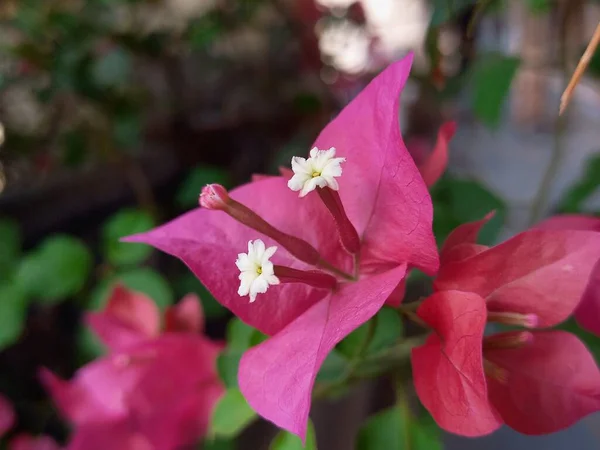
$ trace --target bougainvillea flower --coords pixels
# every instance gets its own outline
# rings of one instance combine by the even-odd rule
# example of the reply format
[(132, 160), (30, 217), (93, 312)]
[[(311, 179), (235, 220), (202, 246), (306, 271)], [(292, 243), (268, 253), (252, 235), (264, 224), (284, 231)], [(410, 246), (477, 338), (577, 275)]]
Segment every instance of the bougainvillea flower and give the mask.
[[(223, 391), (223, 387), (217, 376), (215, 363), (220, 346), (199, 334), (202, 321), (198, 298), (188, 296), (166, 314), (166, 325), (170, 327), (159, 335), (160, 316), (152, 301), (142, 295), (117, 286), (104, 311), (90, 315), (89, 322), (112, 352), (108, 355), (93, 362), (79, 370), (71, 382), (62, 381), (48, 371), (43, 371), (42, 378), (62, 413), (78, 428), (70, 448), (92, 448), (92, 442), (85, 437), (105, 433), (111, 444), (104, 448), (133, 448), (128, 442), (152, 442), (155, 448), (175, 448), (192, 443), (205, 434), (212, 409)], [(137, 312), (141, 316), (133, 318), (130, 312)]]
[[(504, 423), (525, 434), (547, 434), (569, 426), (587, 414), (600, 410), (600, 373), (592, 356), (576, 337), (561, 331), (538, 331), (537, 328), (551, 327), (565, 320), (574, 310), (584, 290), (600, 249), (600, 234), (580, 231), (549, 231), (533, 230), (522, 233), (497, 246), (489, 248), (475, 244), (477, 231), (490, 216), (482, 221), (463, 225), (452, 233), (442, 250), (442, 265), (434, 286), (437, 291), (418, 308), (417, 316), (434, 331), (424, 345), (413, 350), (412, 359), (415, 387), (422, 402), (442, 428), (461, 435), (476, 436), (490, 433)], [(522, 327), (527, 331), (517, 331), (483, 337), (487, 322)]]
[(61, 448), (50, 436), (33, 436), (25, 434), (19, 434), (12, 439), (8, 447), (8, 450), (60, 450)]
[[(288, 187), (289, 177), (277, 176), (262, 178), (227, 193), (221, 186), (209, 185), (203, 190), (200, 209), (192, 211), (159, 228), (125, 239), (134, 242), (145, 242), (181, 259), (220, 302), (244, 321), (272, 337), (246, 353), (241, 360), (238, 379), (241, 389), (249, 403), (259, 414), (290, 432), (304, 436), (310, 407), (312, 387), (317, 373), (326, 356), (339, 341), (374, 315), (403, 281), (407, 268), (416, 267), (431, 275), (437, 270), (438, 256), (432, 229), (432, 204), (425, 184), (403, 143), (398, 126), (399, 97), (408, 76), (412, 60), (410, 56), (392, 65), (372, 81), (321, 133), (313, 147), (323, 150), (335, 148), (342, 175), (335, 169), (328, 180), (336, 190), (324, 185), (302, 197)], [(278, 251), (271, 258), (279, 284), (271, 286), (252, 303), (238, 294), (240, 272), (233, 263), (254, 239), (261, 239), (267, 247), (278, 246)], [(314, 177), (322, 176), (320, 168), (315, 165)]]
[[(577, 321), (582, 327), (595, 334), (600, 336), (600, 254), (599, 259), (592, 273), (586, 290), (574, 314)], [(573, 215), (561, 215), (552, 217), (538, 224), (535, 228), (549, 230), (579, 230), (600, 232), (600, 218), (582, 215), (571, 214)]]

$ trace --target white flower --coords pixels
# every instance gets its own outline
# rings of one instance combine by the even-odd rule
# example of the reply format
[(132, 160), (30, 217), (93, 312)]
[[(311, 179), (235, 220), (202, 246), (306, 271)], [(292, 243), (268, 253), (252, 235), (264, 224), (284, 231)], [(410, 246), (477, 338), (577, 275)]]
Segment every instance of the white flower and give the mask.
[(236, 261), (236, 265), (241, 272), (239, 276), (240, 284), (238, 291), (239, 296), (249, 295), (251, 303), (255, 301), (257, 294), (261, 293), (265, 293), (270, 285), (276, 285), (280, 283), (279, 279), (274, 274), (274, 270), (273, 263), (269, 261), (277, 249), (276, 245), (265, 249), (265, 243), (259, 239), (248, 242), (248, 253), (239, 253)]
[(333, 147), (328, 150), (320, 150), (315, 147), (310, 152), (310, 157), (307, 159), (300, 157), (292, 157), (292, 164), (293, 176), (288, 182), (288, 187), (294, 191), (300, 191), (300, 197), (303, 197), (317, 187), (322, 188), (326, 186), (337, 191), (339, 186), (335, 177), (341, 176), (342, 172), (341, 163), (345, 161), (345, 158), (335, 158), (336, 149)]

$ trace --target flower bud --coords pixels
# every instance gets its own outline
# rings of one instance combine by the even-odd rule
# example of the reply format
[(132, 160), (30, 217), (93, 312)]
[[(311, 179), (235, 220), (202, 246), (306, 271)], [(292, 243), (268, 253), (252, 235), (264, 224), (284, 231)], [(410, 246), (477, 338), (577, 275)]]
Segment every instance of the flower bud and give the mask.
[(203, 188), (199, 198), (199, 203), (201, 207), (213, 210), (225, 210), (228, 208), (228, 204), (230, 200), (227, 190), (221, 185), (217, 184), (208, 184)]

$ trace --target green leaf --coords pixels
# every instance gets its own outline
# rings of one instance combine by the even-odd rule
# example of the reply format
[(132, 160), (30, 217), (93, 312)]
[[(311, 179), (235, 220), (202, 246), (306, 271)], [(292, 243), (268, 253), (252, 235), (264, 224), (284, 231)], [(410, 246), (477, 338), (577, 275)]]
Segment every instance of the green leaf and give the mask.
[(210, 318), (217, 318), (226, 316), (228, 314), (228, 310), (220, 304), (190, 271), (186, 269), (186, 272), (175, 279), (173, 286), (178, 298), (182, 298), (189, 293), (196, 293), (201, 300), (205, 317)]
[(174, 296), (170, 286), (163, 276), (151, 269), (142, 267), (144, 268), (133, 269), (120, 273), (105, 280), (98, 284), (92, 293), (89, 304), (90, 309), (96, 310), (103, 308), (110, 294), (117, 283), (121, 283), (131, 290), (137, 291), (145, 294), (153, 300), (162, 310), (174, 302)]
[(21, 235), (19, 227), (15, 221), (8, 219), (2, 219), (0, 222), (0, 282), (7, 281), (12, 274), (17, 263), (17, 258), (19, 257), (21, 250)]
[(227, 187), (232, 183), (228, 172), (221, 168), (209, 166), (198, 166), (190, 171), (182, 183), (177, 192), (175, 200), (178, 206), (185, 209), (196, 207), (198, 206), (198, 199), (202, 189), (206, 184), (216, 183)]
[(582, 176), (577, 180), (575, 184), (568, 189), (559, 202), (558, 210), (563, 213), (575, 213), (584, 211), (584, 202), (593, 195), (600, 187), (600, 155), (594, 155), (586, 161), (584, 172)]
[(257, 330), (246, 324), (236, 317), (229, 321), (226, 332), (227, 346), (226, 350), (219, 354), (217, 361), (217, 369), (220, 377), (228, 388), (234, 388), (238, 386), (238, 382), (237, 377), (240, 359), (245, 351), (253, 345), (252, 341)]
[[(363, 354), (367, 355), (375, 353), (392, 345), (403, 335), (403, 324), (397, 312), (390, 308), (383, 308), (377, 315), (375, 321), (375, 328), (369, 344)], [(364, 324), (344, 339), (337, 347), (340, 352), (346, 356), (352, 358), (359, 351), (368, 335), (370, 326), (369, 322)]]
[(233, 319), (229, 321), (226, 334), (227, 342), (229, 347), (244, 350), (248, 349), (251, 345), (251, 339), (255, 329), (252, 327), (246, 324), (235, 316)]
[(213, 440), (206, 440), (202, 445), (202, 450), (235, 450), (236, 448), (235, 441), (232, 440), (217, 439)]
[(306, 441), (306, 445), (304, 445), (298, 436), (282, 430), (277, 434), (269, 446), (269, 450), (317, 450), (316, 434), (311, 420), (309, 421), (307, 430)]
[(219, 377), (223, 382), (227, 388), (234, 388), (238, 387), (238, 381), (237, 377), (240, 361), (244, 351), (239, 349), (231, 348), (227, 348), (217, 356), (217, 370)]
[(204, 50), (212, 44), (215, 40), (224, 30), (223, 24), (215, 17), (209, 14), (204, 16), (200, 19), (191, 23), (189, 27), (189, 40), (192, 50)]
[(152, 252), (152, 247), (145, 244), (119, 242), (120, 238), (130, 235), (147, 231), (154, 227), (155, 223), (152, 217), (147, 213), (143, 211), (135, 209), (125, 209), (120, 211), (110, 218), (104, 225), (102, 230), (103, 244), (103, 249), (105, 257), (109, 262), (115, 266), (123, 266), (141, 264)]
[(132, 62), (129, 53), (121, 47), (116, 48), (97, 59), (92, 65), (91, 74), (93, 81), (101, 88), (113, 88), (125, 84), (128, 80), (132, 71)]
[(434, 233), (440, 245), (454, 228), (466, 222), (482, 219), (485, 215), (493, 210), (497, 211), (494, 217), (483, 227), (479, 237), (479, 243), (488, 245), (493, 244), (501, 229), (506, 215), (506, 205), (500, 198), (478, 182), (471, 180), (463, 180), (446, 176), (437, 183), (432, 192), (432, 198), (434, 205)]
[(403, 408), (393, 407), (370, 417), (363, 427), (359, 431), (356, 450), (442, 450), (442, 445), (439, 435), (439, 431), (426, 421), (419, 420)]
[(249, 406), (239, 389), (234, 388), (228, 389), (219, 401), (213, 411), (210, 430), (210, 435), (215, 437), (232, 438), (236, 436), (248, 425), (256, 418), (256, 414)]
[(478, 0), (433, 0), (433, 12), (430, 24), (433, 27), (437, 27), (456, 17), (469, 7), (475, 4)]
[(16, 342), (22, 333), (27, 316), (27, 299), (25, 295), (19, 287), (15, 285), (0, 285), (0, 351)]
[(477, 59), (473, 65), (471, 74), (473, 89), (472, 97), (473, 105), (473, 111), (482, 122), (491, 127), (497, 126), (500, 122), (503, 106), (519, 64), (519, 59), (499, 54), (490, 53)]
[(534, 13), (541, 13), (539, 14), (547, 13), (551, 11), (554, 5), (554, 0), (526, 0), (526, 3), (530, 11)]
[(126, 150), (135, 148), (141, 142), (142, 126), (142, 119), (140, 113), (136, 111), (130, 111), (128, 112), (122, 112), (114, 118), (112, 132), (112, 137), (117, 147)]
[(55, 235), (47, 239), (37, 248), (23, 258), (17, 272), (16, 281), (24, 292), (40, 300), (51, 303), (60, 301), (67, 297), (77, 294), (83, 288), (92, 268), (92, 255), (85, 245), (78, 239), (65, 235)]
[(347, 373), (349, 366), (348, 359), (337, 349), (333, 349), (327, 356), (317, 375), (316, 381), (327, 383), (338, 381)]

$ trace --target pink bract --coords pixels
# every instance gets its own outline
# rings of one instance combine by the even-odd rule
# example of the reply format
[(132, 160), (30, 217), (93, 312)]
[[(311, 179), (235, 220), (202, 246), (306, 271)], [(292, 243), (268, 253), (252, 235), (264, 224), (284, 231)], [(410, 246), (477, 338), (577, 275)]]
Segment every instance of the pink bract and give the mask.
[[(587, 288), (575, 313), (575, 317), (577, 321), (582, 327), (595, 334), (600, 336), (600, 254), (598, 261), (590, 277)], [(554, 216), (538, 224), (535, 228), (549, 230), (579, 230), (600, 232), (600, 218), (581, 215), (572, 214), (566, 215)]]
[[(42, 378), (62, 413), (78, 428), (69, 449), (102, 448), (99, 442), (104, 442), (105, 448), (143, 448), (142, 442), (152, 442), (154, 448), (175, 448), (195, 442), (206, 433), (212, 409), (224, 390), (216, 371), (216, 357), (222, 347), (199, 334), (202, 324), (202, 314), (196, 296), (188, 296), (167, 312), (169, 328), (159, 335), (160, 316), (157, 309), (150, 307), (151, 299), (117, 286), (105, 310), (90, 315), (90, 323), (110, 349), (112, 353), (81, 368), (71, 381), (63, 381), (48, 371), (42, 371)], [(142, 312), (139, 318), (135, 319), (126, 314), (132, 311)], [(140, 325), (141, 320), (146, 320), (146, 325)]]
[[(450, 235), (442, 250), (442, 266), (434, 285), (437, 292), (426, 299), (417, 311), (418, 316), (435, 331), (424, 345), (413, 350), (412, 359), (416, 390), (422, 402), (442, 428), (458, 434), (476, 436), (492, 432), (503, 423), (525, 434), (547, 434), (569, 426), (588, 414), (600, 410), (600, 372), (592, 356), (576, 337), (561, 331), (512, 332), (488, 337), (483, 335), (486, 322), (503, 318), (522, 320), (525, 327), (528, 322), (525, 317), (534, 316), (539, 327), (551, 327), (567, 319), (574, 311), (583, 293), (600, 251), (600, 234), (586, 231), (535, 230), (524, 232), (496, 246), (489, 248), (475, 245), (477, 232), (490, 216), (481, 221), (462, 225)], [(499, 342), (512, 342), (507, 346), (493, 344)]]
[[(303, 284), (285, 284), (271, 288), (253, 304), (237, 295), (238, 273), (234, 264), (238, 253), (245, 250), (249, 240), (262, 239), (267, 246), (278, 245), (273, 240), (242, 225), (222, 211), (196, 209), (150, 232), (126, 238), (132, 242), (145, 242), (181, 259), (220, 302), (244, 321), (273, 337), (245, 354), (240, 365), (239, 380), (242, 391), (253, 408), (264, 417), (291, 432), (304, 437), (310, 406), (312, 386), (323, 359), (336, 343), (373, 316), (403, 281), (407, 268), (416, 267), (431, 275), (438, 269), (438, 254), (432, 231), (432, 203), (426, 186), (402, 140), (398, 120), (399, 98), (409, 74), (412, 59), (411, 55), (389, 67), (378, 76), (321, 132), (314, 145), (320, 149), (337, 148), (337, 156), (346, 158), (339, 182), (339, 194), (346, 213), (361, 239), (359, 281), (341, 284), (338, 290), (316, 289)], [(317, 249), (322, 257), (343, 271), (352, 272), (353, 258), (340, 246), (337, 230), (331, 215), (316, 193), (301, 198), (287, 187), (287, 177), (277, 176), (257, 179), (232, 191), (230, 197), (247, 206), (280, 231), (305, 240)], [(294, 258), (280, 245), (273, 259), (274, 264), (305, 270), (313, 268)], [(283, 365), (281, 354), (288, 358)]]

